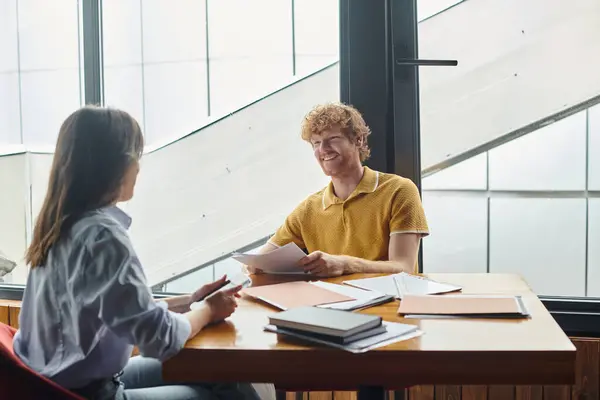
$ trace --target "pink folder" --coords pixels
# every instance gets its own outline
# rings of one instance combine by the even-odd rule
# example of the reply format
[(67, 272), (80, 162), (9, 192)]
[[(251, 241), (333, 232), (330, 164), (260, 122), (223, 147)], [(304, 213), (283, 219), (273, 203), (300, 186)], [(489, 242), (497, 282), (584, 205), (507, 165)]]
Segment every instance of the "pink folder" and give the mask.
[(312, 284), (308, 282), (298, 281), (284, 283), (246, 288), (243, 293), (263, 301), (283, 310), (296, 307), (307, 306), (313, 306), (355, 300), (351, 297), (340, 294)]

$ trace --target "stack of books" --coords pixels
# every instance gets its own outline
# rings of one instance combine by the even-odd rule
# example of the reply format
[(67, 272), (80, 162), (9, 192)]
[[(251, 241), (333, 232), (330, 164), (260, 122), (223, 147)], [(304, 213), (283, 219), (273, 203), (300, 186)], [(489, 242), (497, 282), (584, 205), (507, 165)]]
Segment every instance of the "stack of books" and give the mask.
[(265, 326), (265, 330), (286, 336), (290, 336), (312, 342), (339, 348), (353, 352), (363, 352), (387, 344), (402, 340), (406, 335), (417, 332), (417, 326), (404, 324), (384, 322), (380, 316), (356, 313), (348, 311), (315, 307), (297, 307), (269, 316), (269, 325)]

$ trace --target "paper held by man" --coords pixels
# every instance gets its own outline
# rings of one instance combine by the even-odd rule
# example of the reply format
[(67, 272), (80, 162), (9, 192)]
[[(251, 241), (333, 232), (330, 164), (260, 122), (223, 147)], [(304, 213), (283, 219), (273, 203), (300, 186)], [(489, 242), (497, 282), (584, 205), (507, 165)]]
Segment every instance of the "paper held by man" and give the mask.
[(240, 253), (233, 253), (232, 258), (244, 264), (261, 270), (265, 273), (274, 274), (305, 274), (304, 270), (299, 266), (298, 262), (307, 255), (307, 254), (294, 243), (291, 242), (287, 244), (267, 253), (256, 254)]

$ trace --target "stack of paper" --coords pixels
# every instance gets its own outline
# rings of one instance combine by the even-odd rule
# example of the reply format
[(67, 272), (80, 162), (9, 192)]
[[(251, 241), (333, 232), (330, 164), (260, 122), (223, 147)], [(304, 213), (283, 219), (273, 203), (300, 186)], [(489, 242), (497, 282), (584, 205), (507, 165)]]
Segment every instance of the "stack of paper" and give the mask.
[(383, 322), (381, 317), (338, 310), (329, 310), (312, 307), (297, 308), (271, 316), (265, 330), (288, 336), (299, 338), (307, 341), (326, 345), (357, 353), (363, 352), (395, 342), (417, 336), (420, 332), (416, 326), (407, 324)]
[(321, 281), (311, 282), (311, 284), (355, 299), (353, 300), (329, 304), (320, 305), (319, 307), (350, 311), (363, 309), (386, 303), (394, 300), (394, 296), (374, 291), (366, 290), (361, 289), (345, 285), (340, 285)]
[(336, 343), (309, 335), (304, 334), (300, 332), (277, 327), (273, 325), (267, 325), (264, 329), (268, 331), (305, 340), (311, 342), (325, 345), (340, 349), (354, 353), (362, 353), (367, 351), (385, 346), (390, 344), (420, 336), (422, 333), (416, 326), (412, 325), (384, 321), (382, 324), (386, 329), (384, 333), (379, 334), (352, 342), (344, 344)]
[(260, 269), (265, 273), (276, 274), (305, 274), (303, 269), (299, 266), (298, 262), (307, 255), (295, 243), (291, 242), (270, 252), (259, 254), (233, 253), (232, 258), (246, 265)]
[(437, 282), (430, 279), (401, 272), (401, 273), (372, 278), (358, 279), (345, 281), (344, 284), (353, 286), (364, 289), (378, 292), (394, 296), (398, 298), (402, 298), (402, 293), (398, 293), (398, 289), (394, 281), (394, 277), (403, 284), (403, 288), (406, 293), (426, 295), (427, 294), (438, 294), (459, 291), (463, 288), (459, 286)]

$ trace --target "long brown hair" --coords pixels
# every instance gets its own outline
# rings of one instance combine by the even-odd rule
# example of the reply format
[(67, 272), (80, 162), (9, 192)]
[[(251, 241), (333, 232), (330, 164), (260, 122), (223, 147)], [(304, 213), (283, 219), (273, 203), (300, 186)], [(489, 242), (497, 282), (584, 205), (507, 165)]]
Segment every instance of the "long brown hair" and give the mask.
[(59, 132), (45, 199), (37, 218), (33, 234), (33, 239), (27, 251), (25, 259), (32, 268), (44, 265), (50, 249), (59, 240), (61, 236), (83, 213), (115, 203), (118, 199), (123, 178), (132, 162), (142, 156), (144, 142), (141, 130), (136, 120), (127, 113), (121, 110), (91, 106), (86, 106), (72, 113), (63, 123)]

